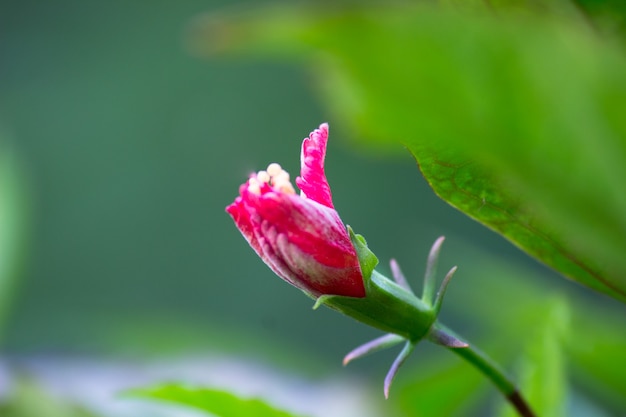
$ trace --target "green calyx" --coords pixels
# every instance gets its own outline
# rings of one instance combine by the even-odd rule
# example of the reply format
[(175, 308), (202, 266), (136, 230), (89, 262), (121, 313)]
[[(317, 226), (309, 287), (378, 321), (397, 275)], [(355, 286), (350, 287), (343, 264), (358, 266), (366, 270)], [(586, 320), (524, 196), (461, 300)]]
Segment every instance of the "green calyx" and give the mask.
[[(347, 229), (358, 256), (365, 286), (366, 296), (362, 298), (328, 295), (322, 296), (317, 299), (315, 309), (323, 304), (368, 325), (387, 332), (399, 335), (413, 342), (417, 342), (426, 336), (436, 320), (437, 310), (430, 301), (423, 301), (412, 292), (403, 276), (399, 278), (395, 271), (400, 269), (395, 267), (394, 272), (395, 282), (376, 271), (378, 259), (368, 247), (366, 241), (363, 236), (356, 234), (349, 225)], [(427, 280), (432, 282), (432, 253), (431, 253), (427, 275)], [(435, 243), (437, 250), (440, 246), (442, 238)]]
[(451, 348), (464, 348), (468, 345), (446, 331), (436, 323), (447, 285), (457, 267), (452, 268), (445, 278), (436, 294), (434, 290), (436, 266), (440, 249), (443, 242), (443, 236), (435, 242), (429, 254), (424, 282), (424, 292), (421, 299), (412, 290), (396, 262), (392, 259), (391, 266), (394, 280), (389, 279), (375, 270), (379, 260), (368, 247), (364, 238), (356, 233), (348, 226), (349, 235), (358, 255), (367, 296), (361, 298), (330, 295), (324, 295), (317, 298), (314, 308), (324, 305), (368, 325), (388, 333), (387, 335), (365, 344), (350, 352), (344, 360), (344, 364), (364, 355), (405, 342), (404, 348), (392, 366), (385, 380), (385, 396), (388, 395), (390, 385), (399, 367), (422, 339), (427, 338), (432, 342)]
[(366, 297), (360, 298), (341, 296), (327, 296), (320, 299), (321, 303), (361, 322), (386, 332), (393, 333), (412, 341), (419, 341), (426, 335), (436, 319), (435, 312), (420, 299), (376, 271), (372, 271), (370, 277), (365, 281)]
[(393, 281), (374, 270), (379, 262), (375, 255), (370, 251), (364, 238), (356, 234), (348, 226), (348, 231), (359, 258), (365, 289), (365, 297), (353, 297), (326, 295), (317, 298), (314, 308), (325, 305), (357, 320), (388, 333), (353, 349), (344, 357), (343, 364), (346, 365), (353, 360), (403, 343), (403, 347), (393, 362), (385, 378), (383, 387), (385, 398), (388, 398), (392, 383), (398, 371), (412, 353), (419, 342), (424, 339), (451, 350), (469, 362), (490, 379), (522, 416), (531, 417), (536, 416), (521, 395), (512, 381), (497, 364), (484, 354), (464, 341), (451, 330), (437, 320), (447, 286), (456, 270), (456, 265), (448, 272), (437, 290), (436, 281), (436, 273), (439, 254), (444, 238), (438, 238), (432, 246), (427, 261), (422, 297), (418, 297), (410, 287), (397, 262), (392, 259), (390, 263)]
[(365, 283), (367, 283), (379, 261), (375, 254), (370, 250), (365, 239), (362, 235), (356, 234), (350, 226), (346, 226), (352, 243), (356, 251)]

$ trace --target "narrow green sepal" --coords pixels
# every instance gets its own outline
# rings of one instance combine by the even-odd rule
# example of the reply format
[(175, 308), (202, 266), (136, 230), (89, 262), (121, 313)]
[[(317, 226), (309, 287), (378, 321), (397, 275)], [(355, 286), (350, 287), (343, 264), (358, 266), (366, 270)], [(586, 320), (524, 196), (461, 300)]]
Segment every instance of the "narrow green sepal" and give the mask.
[(368, 342), (355, 348), (344, 357), (343, 362), (344, 366), (353, 360), (357, 359), (375, 352), (392, 347), (406, 340), (401, 336), (390, 333)]
[(353, 229), (348, 224), (347, 228), (349, 235), (358, 257), (363, 277), (365, 282), (369, 281), (371, 275), (378, 263), (378, 259), (374, 253), (368, 248), (365, 238), (361, 235), (354, 233)]
[(384, 395), (387, 400), (388, 398), (391, 385), (399, 369), (405, 361), (410, 355), (413, 351), (416, 345), (417, 344), (413, 342), (407, 341), (404, 347), (398, 356), (394, 361), (384, 380)]
[(312, 309), (315, 310), (316, 310), (322, 305), (326, 304), (327, 301), (337, 296), (333, 295), (321, 295), (321, 296), (317, 298), (314, 305)]
[(390, 259), (390, 267), (392, 272), (392, 276), (397, 284), (408, 291), (415, 295), (415, 294), (403, 273), (398, 263), (395, 259)]
[(446, 237), (442, 236), (435, 241), (430, 250), (427, 262), (426, 273), (425, 271), (422, 299), (427, 305), (433, 305), (434, 301), (434, 297), (436, 280), (436, 275), (438, 260), (442, 245)]
[(444, 296), (447, 289), (449, 283), (457, 268), (455, 265), (446, 275), (444, 279), (441, 284), (439, 291), (438, 291), (433, 305), (434, 309), (436, 315), (438, 315), (442, 305)]
[(454, 335), (449, 332), (445, 331), (435, 324), (432, 327), (428, 335), (428, 340), (434, 343), (445, 347), (452, 348), (465, 348), (469, 347), (469, 344), (461, 340)]

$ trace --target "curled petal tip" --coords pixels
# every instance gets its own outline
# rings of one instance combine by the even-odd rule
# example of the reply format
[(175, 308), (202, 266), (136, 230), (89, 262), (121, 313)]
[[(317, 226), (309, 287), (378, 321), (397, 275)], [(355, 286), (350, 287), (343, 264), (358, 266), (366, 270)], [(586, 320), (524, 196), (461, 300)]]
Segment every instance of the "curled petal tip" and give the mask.
[(410, 286), (399, 265), (395, 259), (390, 259), (390, 266), (392, 273), (392, 275), (396, 283), (408, 291), (414, 293)]
[(395, 334), (387, 334), (364, 344), (354, 349), (345, 356), (343, 360), (343, 364), (344, 366), (353, 360), (384, 349), (394, 346), (405, 340), (403, 337)]
[(329, 208), (333, 208), (331, 191), (327, 181), (324, 169), (324, 163), (328, 138), (328, 123), (322, 123), (319, 128), (310, 133), (309, 137), (303, 140), (301, 151), (301, 174), (296, 180), (297, 185), (301, 191), (301, 196), (311, 199)]

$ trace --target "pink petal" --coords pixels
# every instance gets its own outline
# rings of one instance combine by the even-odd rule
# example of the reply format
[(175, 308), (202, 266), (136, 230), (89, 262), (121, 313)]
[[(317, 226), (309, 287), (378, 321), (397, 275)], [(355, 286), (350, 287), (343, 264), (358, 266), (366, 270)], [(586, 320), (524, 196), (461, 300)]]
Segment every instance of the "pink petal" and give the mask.
[(241, 196), (238, 196), (232, 204), (226, 207), (226, 211), (230, 214), (241, 233), (253, 249), (259, 254), (260, 252), (260, 245), (254, 231), (254, 227), (250, 218), (250, 212), (246, 209), (245, 204)]
[(314, 295), (329, 294), (361, 297), (365, 296), (362, 275), (356, 253), (345, 228), (336, 211), (309, 199), (305, 199), (293, 194), (268, 193), (262, 196), (257, 196), (258, 200), (250, 200), (250, 205), (254, 205), (264, 224), (272, 225), (271, 236), (268, 229), (264, 229), (259, 240), (266, 238), (272, 253), (268, 258), (277, 259), (284, 267), (279, 275), (296, 286)]
[[(346, 256), (342, 257), (345, 264), (337, 267), (320, 262), (308, 253), (296, 242), (290, 240), (286, 234), (280, 234), (277, 240), (277, 246), (281, 257), (292, 267), (293, 271), (298, 277), (299, 284), (295, 286), (317, 296), (324, 294), (349, 296), (350, 297), (364, 297), (366, 294), (359, 264), (350, 261)], [(323, 247), (321, 252), (328, 251), (331, 247)], [(336, 257), (336, 254), (331, 256)]]
[(319, 128), (310, 133), (309, 138), (305, 138), (302, 144), (301, 155), (301, 175), (296, 178), (296, 183), (306, 198), (308, 198), (330, 208), (334, 208), (332, 201), (331, 191), (324, 170), (324, 162), (328, 138), (328, 131), (329, 127), (327, 123), (322, 123)]
[(263, 220), (256, 210), (256, 208), (249, 204), (251, 195), (247, 189), (247, 182), (240, 187), (240, 196), (236, 198), (234, 202), (225, 209), (230, 214), (241, 233), (260, 258), (279, 276), (293, 285), (297, 286), (298, 281), (296, 276), (279, 256), (272, 244), (272, 240), (276, 240), (277, 232), (275, 228), (268, 222)]
[(308, 237), (313, 236), (323, 240), (325, 244), (342, 242), (354, 252), (348, 233), (337, 212), (314, 201), (302, 198), (294, 194), (286, 194), (270, 192), (261, 196), (250, 196), (250, 200), (261, 217), (284, 230), (290, 230), (294, 234)]
[(255, 227), (257, 238), (260, 243), (261, 252), (258, 254), (261, 258), (270, 268), (275, 273), (280, 277), (289, 283), (301, 289), (298, 277), (284, 260), (279, 253), (275, 243), (278, 238), (278, 233), (273, 225), (257, 216), (253, 221), (259, 227)]

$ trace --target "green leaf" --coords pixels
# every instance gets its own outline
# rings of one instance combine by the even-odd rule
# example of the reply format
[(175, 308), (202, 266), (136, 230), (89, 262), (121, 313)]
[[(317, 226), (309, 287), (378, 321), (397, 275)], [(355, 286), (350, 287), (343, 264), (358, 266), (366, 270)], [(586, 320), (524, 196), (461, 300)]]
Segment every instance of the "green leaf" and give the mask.
[(162, 400), (171, 402), (205, 411), (220, 417), (295, 417), (295, 415), (272, 407), (262, 400), (257, 398), (245, 399), (226, 391), (204, 388), (196, 388), (180, 385), (171, 384), (148, 388), (137, 389), (127, 392), (131, 396)]
[(572, 279), (625, 302), (626, 296), (626, 195), (623, 183), (626, 178), (626, 72), (626, 60), (620, 48), (597, 37), (581, 19), (482, 13), (463, 14), (429, 7), (392, 7), (379, 9), (316, 13), (310, 9), (258, 16), (231, 26), (240, 35), (230, 50), (271, 52), (287, 51), (288, 56), (308, 57), (316, 70), (324, 99), (340, 120), (348, 121), (360, 138), (385, 147), (402, 142), (416, 158), (424, 175), (436, 193), (453, 206), (506, 237), (528, 253)]

